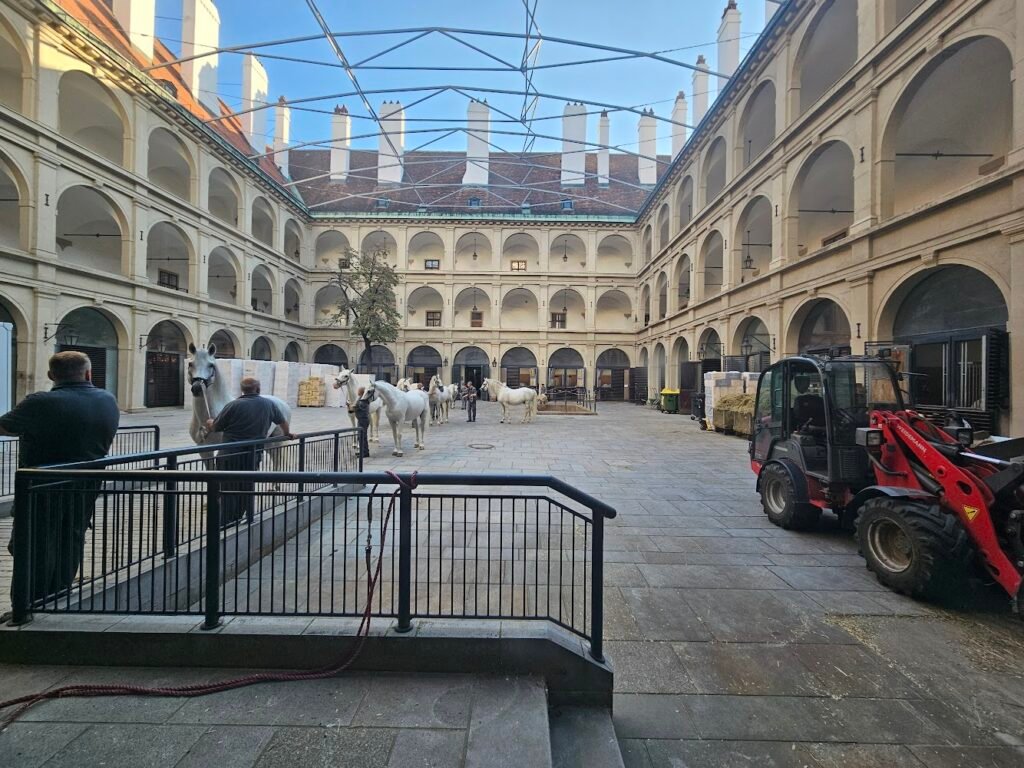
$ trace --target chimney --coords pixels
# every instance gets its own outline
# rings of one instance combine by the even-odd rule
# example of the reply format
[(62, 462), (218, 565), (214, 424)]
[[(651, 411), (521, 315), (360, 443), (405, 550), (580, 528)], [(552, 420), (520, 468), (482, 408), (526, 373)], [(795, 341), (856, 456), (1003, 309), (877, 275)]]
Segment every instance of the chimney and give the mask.
[(765, 11), (764, 13), (765, 25), (768, 24), (780, 6), (779, 0), (765, 0)]
[(643, 111), (638, 124), (638, 140), (639, 147), (638, 170), (639, 184), (653, 186), (657, 181), (657, 164), (656, 123), (653, 109)]
[(379, 114), (381, 131), (379, 138), (378, 157), (378, 182), (400, 184), (402, 180), (403, 170), (401, 163), (404, 150), (404, 109), (399, 101), (392, 102), (384, 101)]
[(467, 111), (467, 158), (466, 167), (462, 183), (469, 185), (486, 185), (489, 181), (489, 168), (488, 164), (489, 150), (489, 106), (484, 102), (470, 100)]
[(335, 107), (332, 123), (330, 159), (330, 181), (344, 181), (347, 177), (350, 167), (350, 153), (349, 149), (351, 132), (351, 120), (346, 106)]
[(256, 56), (250, 53), (243, 56), (242, 67), (242, 93), (241, 108), (243, 112), (240, 116), (242, 129), (251, 146), (255, 148), (265, 146), (266, 112), (262, 110), (267, 104), (269, 83), (266, 71)]
[(698, 55), (696, 65), (699, 69), (694, 71), (693, 76), (693, 87), (692, 91), (693, 101), (693, 125), (698, 126), (708, 111), (708, 78), (706, 58), (702, 55)]
[(115, 17), (135, 48), (142, 52), (147, 59), (152, 60), (154, 47), (155, 19), (155, 0), (113, 0), (113, 10)]
[(219, 114), (217, 87), (218, 56), (220, 19), (217, 9), (212, 0), (182, 0), (182, 35), (181, 54), (183, 58), (198, 55), (202, 57), (181, 63), (181, 73), (194, 98), (208, 106), (215, 114)]
[(586, 115), (586, 109), (582, 103), (567, 103), (563, 112), (563, 135), (561, 165), (561, 185), (581, 185), (585, 183), (586, 135), (587, 122)]
[(275, 108), (274, 115), (274, 127), (273, 142), (274, 160), (285, 176), (289, 177), (289, 159), (287, 146), (290, 138), (290, 109), (287, 105), (285, 97), (281, 95)]
[(610, 124), (608, 112), (605, 110), (601, 112), (598, 125), (598, 142), (600, 146), (598, 150), (597, 167), (598, 183), (602, 185), (609, 185), (609, 156)]
[(682, 150), (686, 142), (687, 136), (687, 128), (682, 124), (686, 124), (688, 113), (688, 107), (685, 95), (683, 91), (679, 91), (676, 97), (672, 113), (672, 158), (677, 157)]
[[(720, 73), (731, 78), (739, 66), (740, 50), (740, 31), (741, 15), (735, 0), (729, 0), (723, 14), (718, 34), (718, 47), (717, 68)], [(724, 89), (726, 82), (718, 83), (718, 93)]]

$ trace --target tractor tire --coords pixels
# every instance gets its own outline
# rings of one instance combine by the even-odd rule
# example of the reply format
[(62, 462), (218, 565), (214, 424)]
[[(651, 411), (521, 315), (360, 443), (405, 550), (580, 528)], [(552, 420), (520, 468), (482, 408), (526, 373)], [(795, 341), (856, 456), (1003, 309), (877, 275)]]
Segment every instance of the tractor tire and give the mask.
[(799, 496), (789, 473), (779, 464), (770, 464), (762, 470), (760, 477), (760, 492), (763, 508), (770, 522), (784, 529), (791, 530), (806, 530), (816, 526), (820, 518), (821, 510), (810, 503), (798, 501)]
[(939, 505), (912, 501), (904, 498), (877, 497), (867, 500), (861, 508), (856, 523), (858, 545), (868, 567), (882, 584), (897, 592), (913, 597), (928, 597), (946, 599), (961, 594), (968, 588), (974, 549), (965, 529), (955, 516), (944, 511)]

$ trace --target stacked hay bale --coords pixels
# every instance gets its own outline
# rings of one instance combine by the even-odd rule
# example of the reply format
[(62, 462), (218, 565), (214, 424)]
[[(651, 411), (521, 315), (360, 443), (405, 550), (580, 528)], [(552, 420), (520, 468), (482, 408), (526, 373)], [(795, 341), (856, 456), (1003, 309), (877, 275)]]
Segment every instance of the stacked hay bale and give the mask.
[(303, 380), (298, 383), (297, 403), (299, 407), (323, 407), (326, 403), (326, 387), (323, 378), (317, 377), (310, 377)]
[(717, 399), (714, 414), (714, 429), (728, 432), (747, 437), (752, 435), (752, 430), (755, 394), (735, 393), (722, 396)]

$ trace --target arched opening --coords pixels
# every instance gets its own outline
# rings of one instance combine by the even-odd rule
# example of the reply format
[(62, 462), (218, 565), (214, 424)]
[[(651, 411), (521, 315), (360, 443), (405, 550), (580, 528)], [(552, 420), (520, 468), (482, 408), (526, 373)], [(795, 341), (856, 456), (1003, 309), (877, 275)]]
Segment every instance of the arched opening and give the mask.
[(917, 75), (902, 95), (888, 123), (883, 142), (883, 216), (899, 214), (934, 202), (946, 194), (972, 183), (1003, 166), (1012, 144), (1012, 60), (1004, 44), (993, 37), (978, 37), (950, 47), (939, 54)]
[(269, 247), (274, 247), (275, 219), (273, 210), (269, 203), (262, 197), (258, 197), (253, 201), (251, 217), (251, 234), (258, 241)]
[(409, 270), (426, 270), (437, 271), (442, 269), (444, 265), (445, 250), (443, 241), (435, 232), (419, 232), (410, 239), (407, 250)]
[[(722, 359), (725, 353), (724, 346), (717, 331), (712, 328), (706, 328), (702, 333), (698, 341), (697, 355), (701, 364), (700, 369), (702, 373), (722, 371)], [(703, 388), (703, 378), (699, 387)]]
[(679, 309), (685, 308), (689, 303), (691, 296), (692, 274), (692, 264), (689, 255), (683, 255), (677, 265), (675, 273), (675, 282), (677, 293), (677, 305)]
[(147, 159), (147, 177), (152, 183), (173, 195), (187, 201), (192, 200), (192, 165), (189, 153), (182, 141), (170, 131), (164, 128), (156, 128), (149, 135)]
[(455, 249), (455, 267), (456, 271), (485, 269), (490, 268), (492, 260), (492, 248), (489, 238), (481, 232), (471, 232), (463, 235), (458, 239)]
[(108, 198), (86, 186), (73, 186), (64, 191), (58, 199), (56, 221), (56, 250), (60, 261), (115, 274), (123, 273), (123, 254), (125, 247), (120, 215)]
[(238, 275), (235, 256), (226, 247), (218, 246), (211, 251), (208, 257), (207, 291), (210, 299), (228, 304), (236, 305), (238, 294)]
[(677, 211), (680, 230), (686, 227), (692, 219), (694, 214), (694, 185), (692, 176), (686, 176), (680, 186), (678, 193)]
[(582, 296), (578, 291), (570, 288), (562, 288), (554, 291), (549, 300), (549, 329), (556, 330), (583, 331), (586, 327), (586, 306)]
[(845, 238), (853, 221), (854, 207), (854, 157), (845, 143), (833, 141), (816, 150), (805, 163), (798, 175), (791, 204), (791, 216), (798, 217), (797, 238), (797, 255), (802, 256)]
[(679, 413), (692, 413), (693, 395), (703, 390), (703, 381), (699, 369), (699, 363), (690, 363), (690, 353), (688, 341), (680, 335), (673, 343), (669, 366), (678, 373), (677, 387), (679, 391)]
[(291, 340), (285, 347), (282, 359), (287, 362), (294, 363), (300, 363), (302, 357), (301, 348), (297, 342)]
[(547, 364), (547, 389), (552, 390), (569, 390), (586, 389), (586, 370), (582, 355), (573, 348), (561, 348), (550, 355)]
[(537, 298), (529, 289), (518, 288), (508, 291), (502, 299), (500, 319), (501, 328), (512, 329), (536, 330), (538, 325), (539, 309)]
[(628, 385), (630, 362), (627, 353), (620, 349), (612, 348), (601, 352), (596, 361), (596, 380), (595, 384), (598, 399), (606, 401), (622, 401), (626, 399), (626, 393)]
[(160, 287), (187, 293), (190, 291), (190, 270), (192, 259), (192, 247), (183, 231), (175, 225), (167, 222), (159, 222), (151, 227), (147, 236), (146, 253), (147, 277), (151, 283)]
[(239, 202), (240, 198), (237, 184), (232, 176), (222, 168), (213, 168), (209, 175), (208, 204), (209, 212), (216, 218), (233, 226), (237, 226), (239, 221)]
[(471, 380), (476, 388), (480, 390), (484, 378), (490, 378), (490, 365), (487, 355), (481, 348), (474, 346), (469, 346), (461, 349), (455, 355), (452, 368), (452, 377), (454, 382), (461, 384)]
[(651, 320), (651, 290), (649, 285), (644, 285), (641, 292), (641, 300), (642, 320), (645, 327), (649, 325)]
[(597, 271), (601, 273), (612, 273), (625, 272), (633, 266), (633, 253), (631, 244), (626, 238), (620, 235), (611, 235), (602, 239), (598, 246), (596, 263)]
[(658, 319), (665, 319), (668, 312), (668, 278), (666, 273), (662, 272), (659, 276), (656, 284), (658, 308)]
[(723, 237), (718, 231), (714, 231), (705, 239), (701, 252), (703, 287), (702, 298), (707, 298), (719, 294), (722, 289), (724, 275), (723, 264), (724, 246)]
[(711, 145), (704, 158), (703, 184), (705, 193), (703, 200), (705, 206), (715, 200), (724, 190), (726, 182), (726, 155), (727, 149), (725, 139), (719, 136)]
[(407, 357), (404, 376), (414, 382), (427, 387), (432, 377), (439, 374), (443, 364), (441, 354), (433, 347), (421, 345), (410, 351)]
[(339, 286), (331, 284), (318, 290), (315, 296), (315, 324), (323, 326), (332, 325), (347, 325), (347, 315), (341, 312), (343, 294)]
[(656, 393), (660, 393), (666, 386), (667, 379), (666, 378), (667, 369), (666, 364), (666, 352), (663, 344), (659, 343), (655, 346), (654, 355), (654, 384), (656, 388)]
[(269, 361), (273, 360), (273, 352), (270, 340), (264, 336), (258, 336), (252, 344), (251, 350), (250, 359), (258, 361)]
[(799, 86), (795, 93), (798, 98), (796, 114), (802, 114), (821, 98), (836, 82), (852, 68), (857, 59), (858, 35), (857, 0), (831, 0), (824, 5), (808, 28), (798, 53), (793, 80)]
[(274, 291), (272, 273), (264, 266), (260, 265), (253, 270), (251, 280), (250, 306), (253, 311), (269, 315), (273, 310), (273, 299)]
[(348, 368), (348, 358), (346, 353), (342, 348), (337, 345), (328, 343), (318, 348), (314, 354), (314, 364), (331, 365), (340, 368)]
[(293, 260), (297, 262), (301, 260), (302, 236), (301, 229), (298, 223), (293, 219), (288, 219), (285, 224), (284, 235), (284, 254), (286, 258)]
[(668, 246), (670, 239), (670, 209), (667, 203), (661, 206), (658, 216), (658, 250), (659, 252)]
[(298, 280), (293, 278), (286, 281), (284, 292), (284, 297), (285, 319), (296, 323), (301, 322), (302, 290), (301, 285)]
[(19, 395), (24, 386), (19, 387), (19, 377), (25, 378), (20, 368), (20, 361), (23, 356), (19, 354), (18, 346), (19, 338), (19, 325), (22, 325), (22, 337), (24, 337), (25, 328), (23, 323), (19, 323), (20, 312), (5, 300), (0, 297), (0, 409), (5, 413), (10, 410), (19, 399)]
[[(742, 371), (763, 371), (771, 364), (771, 354), (774, 344), (765, 322), (754, 315), (741, 321), (736, 333), (733, 352), (738, 352), (740, 359), (738, 369)], [(730, 363), (729, 370), (736, 370)]]
[(624, 291), (613, 289), (601, 294), (596, 303), (596, 327), (603, 331), (618, 331), (627, 332), (633, 330), (633, 310), (630, 299)]
[(639, 364), (638, 368), (632, 371), (631, 382), (631, 401), (643, 403), (650, 399), (649, 375), (650, 371), (649, 354), (647, 348), (641, 348)]
[(407, 323), (409, 327), (441, 328), (444, 323), (443, 311), (444, 307), (444, 302), (439, 292), (430, 286), (421, 286), (411, 292), (407, 301), (407, 312), (408, 316)]
[(209, 343), (214, 345), (216, 357), (220, 359), (235, 359), (238, 355), (238, 351), (239, 347), (234, 336), (228, 331), (224, 329), (220, 329), (210, 336)]
[(55, 341), (55, 352), (66, 351), (78, 351), (88, 355), (92, 365), (92, 382), (97, 387), (106, 389), (117, 397), (119, 378), (119, 333), (112, 320), (103, 312), (91, 307), (84, 307), (71, 311), (60, 321)]
[(649, 264), (653, 257), (653, 241), (652, 228), (649, 224), (644, 230), (642, 242), (643, 254), (643, 265)]
[(569, 234), (563, 234), (552, 239), (549, 254), (549, 272), (577, 272), (586, 268), (587, 258), (586, 247), (582, 239), (575, 235)]
[(524, 347), (514, 347), (506, 352), (501, 358), (500, 371), (501, 380), (505, 382), (510, 388), (521, 387), (537, 388), (539, 377), (536, 357), (533, 352)]
[(756, 278), (768, 271), (773, 255), (772, 206), (768, 198), (759, 195), (746, 206), (741, 214), (733, 242), (739, 246), (733, 251), (736, 255), (735, 269), (741, 283), (748, 279)]
[(453, 327), (458, 328), (481, 328), (490, 327), (492, 321), (491, 312), (491, 304), (488, 294), (476, 286), (459, 291), (455, 300), (453, 314)]
[(59, 132), (65, 139), (74, 142), (111, 162), (121, 165), (125, 164), (125, 141), (126, 127), (120, 106), (112, 93), (95, 78), (81, 71), (68, 71), (62, 75), (59, 82), (58, 107)]
[(368, 353), (365, 349), (361, 352), (356, 372), (371, 375), (374, 380), (382, 380), (393, 384), (398, 378), (397, 367), (393, 353), (387, 347), (380, 345), (372, 345)]
[(17, 112), (22, 112), (24, 107), (24, 84), (23, 73), (25, 69), (25, 59), (20, 45), (15, 38), (10, 37), (5, 26), (0, 25), (0, 104)]
[(0, 245), (16, 248), (23, 248), (22, 207), (23, 202), (20, 185), (11, 171), (9, 171), (4, 162), (0, 159)]
[(317, 238), (315, 246), (316, 252), (316, 264), (319, 269), (335, 269), (348, 264), (351, 258), (351, 248), (348, 238), (340, 232), (334, 230), (330, 230), (320, 234)]
[(748, 101), (741, 123), (741, 144), (739, 149), (742, 153), (741, 167), (746, 168), (752, 161), (760, 156), (774, 140), (776, 133), (776, 91), (773, 81), (764, 81), (756, 89)]
[(394, 269), (398, 269), (398, 249), (397, 242), (393, 236), (384, 230), (378, 230), (367, 235), (362, 241), (361, 248), (362, 253), (377, 256), (378, 260), (389, 265)]
[(850, 352), (851, 331), (848, 319), (842, 308), (835, 302), (829, 299), (818, 299), (803, 306), (793, 319), (788, 336), (787, 349), (795, 348), (800, 354), (818, 351)]
[(173, 321), (165, 320), (158, 323), (150, 330), (147, 339), (145, 364), (146, 374), (146, 383), (144, 399), (145, 407), (181, 407), (184, 403), (184, 391), (183, 358), (186, 352), (188, 343), (182, 329)]
[(908, 345), (910, 371), (918, 375), (910, 377), (915, 407), (930, 414), (952, 408), (963, 413), (976, 429), (988, 430), (999, 427), (1000, 414), (1008, 405), (1011, 381), (1006, 328), (1009, 315), (1006, 300), (1001, 290), (988, 276), (975, 268), (959, 265), (948, 265), (927, 270), (906, 280), (886, 303), (879, 330), (891, 328), (892, 338), (898, 345)]
[(533, 237), (525, 233), (517, 233), (508, 237), (504, 242), (502, 248), (502, 267), (504, 271), (519, 272), (524, 272), (539, 268), (539, 246)]
[(902, 22), (924, 0), (884, 0), (884, 29), (886, 34), (892, 30)]

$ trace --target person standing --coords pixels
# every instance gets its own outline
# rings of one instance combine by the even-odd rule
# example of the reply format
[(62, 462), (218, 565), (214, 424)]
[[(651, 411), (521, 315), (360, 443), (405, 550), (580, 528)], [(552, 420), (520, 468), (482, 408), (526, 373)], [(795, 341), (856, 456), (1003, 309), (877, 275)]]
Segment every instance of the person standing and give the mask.
[[(253, 377), (244, 377), (240, 384), (241, 396), (227, 404), (216, 418), (207, 420), (206, 427), (210, 432), (222, 432), (224, 443), (260, 440), (268, 436), (273, 425), (280, 426), (286, 438), (294, 439), (289, 423), (275, 401), (261, 396), (261, 386), (259, 380)], [(255, 483), (250, 480), (222, 485), (220, 512), (222, 525), (226, 526), (236, 522), (244, 516), (252, 514)], [(216, 469), (222, 471), (254, 472), (258, 470), (262, 457), (262, 447), (253, 446), (236, 450), (224, 449), (217, 452)]]
[(357, 391), (357, 398), (353, 407), (350, 407), (350, 411), (354, 410), (359, 431), (359, 446), (361, 458), (368, 458), (370, 454), (368, 440), (368, 432), (370, 421), (370, 409), (371, 401), (362, 399), (365, 392), (365, 387), (359, 387)]
[[(20, 437), (19, 467), (31, 467), (99, 460), (108, 454), (118, 427), (120, 414), (117, 402), (111, 393), (92, 384), (91, 360), (80, 351), (64, 351), (49, 358), (48, 378), (55, 384), (49, 391), (30, 394), (0, 420), (0, 435)], [(61, 492), (41, 495), (37, 504), (31, 511), (31, 519), (23, 519), (16, 513), (14, 524), (19, 531), (28, 531), (31, 538), (29, 550), (31, 559), (29, 593), (33, 603), (71, 588), (80, 566), (84, 552), (86, 531), (91, 524), (101, 485), (99, 480), (77, 480), (62, 484)], [(14, 534), (7, 547), (13, 556)]]
[(466, 381), (465, 393), (463, 397), (466, 404), (467, 412), (467, 422), (476, 422), (477, 396), (477, 391), (472, 381)]

